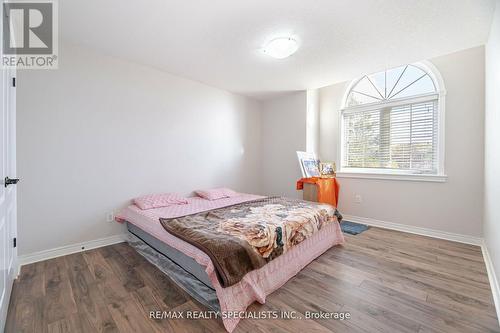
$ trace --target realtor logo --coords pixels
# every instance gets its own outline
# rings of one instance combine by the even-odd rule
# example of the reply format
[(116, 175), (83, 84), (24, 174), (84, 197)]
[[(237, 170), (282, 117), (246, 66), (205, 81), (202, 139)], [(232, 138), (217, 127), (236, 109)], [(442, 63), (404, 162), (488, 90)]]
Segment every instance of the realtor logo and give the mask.
[(53, 69), (57, 68), (57, 3), (53, 0), (33, 1), (4, 1), (2, 10), (3, 12), (2, 36), (3, 41), (2, 46), (2, 68), (14, 67), (18, 69)]

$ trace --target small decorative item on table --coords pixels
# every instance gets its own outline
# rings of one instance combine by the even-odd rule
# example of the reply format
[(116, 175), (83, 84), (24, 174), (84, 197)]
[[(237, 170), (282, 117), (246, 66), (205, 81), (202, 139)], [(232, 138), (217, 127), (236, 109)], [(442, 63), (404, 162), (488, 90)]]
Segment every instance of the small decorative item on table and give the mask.
[(336, 169), (336, 165), (335, 162), (321, 162), (320, 165), (320, 170), (321, 178), (335, 178)]

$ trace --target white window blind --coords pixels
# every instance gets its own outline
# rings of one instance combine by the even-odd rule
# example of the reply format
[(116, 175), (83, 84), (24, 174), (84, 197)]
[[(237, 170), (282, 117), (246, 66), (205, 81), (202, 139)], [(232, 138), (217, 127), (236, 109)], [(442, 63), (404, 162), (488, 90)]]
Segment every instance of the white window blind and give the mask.
[(353, 109), (343, 113), (343, 127), (342, 168), (383, 169), (389, 171), (417, 174), (436, 174), (438, 170), (438, 99), (428, 101), (392, 106), (380, 105), (380, 108), (365, 109), (357, 110)]

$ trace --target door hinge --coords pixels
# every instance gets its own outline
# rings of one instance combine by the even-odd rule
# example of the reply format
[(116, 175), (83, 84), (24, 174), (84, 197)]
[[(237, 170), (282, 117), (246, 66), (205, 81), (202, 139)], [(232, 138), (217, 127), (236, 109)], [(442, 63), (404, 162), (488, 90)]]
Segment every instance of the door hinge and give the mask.
[(17, 246), (17, 237), (14, 237), (13, 240), (13, 247), (16, 248)]
[(16, 87), (16, 79), (14, 76), (12, 79), (12, 86), (15, 87)]

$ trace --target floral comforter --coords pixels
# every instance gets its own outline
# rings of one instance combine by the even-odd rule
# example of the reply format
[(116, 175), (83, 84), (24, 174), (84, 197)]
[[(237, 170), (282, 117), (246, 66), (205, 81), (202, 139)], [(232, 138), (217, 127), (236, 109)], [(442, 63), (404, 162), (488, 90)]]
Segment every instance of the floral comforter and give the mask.
[(161, 225), (170, 233), (201, 249), (212, 259), (222, 286), (227, 287), (238, 283), (246, 273), (259, 268), (309, 237), (327, 224), (340, 222), (341, 216), (334, 206), (299, 200), (280, 197), (265, 198), (177, 218), (166, 219), (160, 218)]

